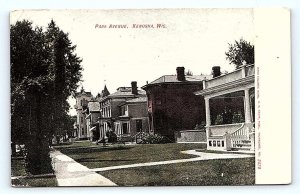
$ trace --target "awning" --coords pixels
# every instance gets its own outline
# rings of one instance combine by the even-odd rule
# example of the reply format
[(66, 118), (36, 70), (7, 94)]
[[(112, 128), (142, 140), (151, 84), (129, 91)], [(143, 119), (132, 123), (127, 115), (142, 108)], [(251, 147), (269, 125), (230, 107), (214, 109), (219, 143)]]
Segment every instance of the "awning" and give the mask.
[(91, 128), (90, 127), (89, 131), (96, 131), (96, 126), (95, 126)]

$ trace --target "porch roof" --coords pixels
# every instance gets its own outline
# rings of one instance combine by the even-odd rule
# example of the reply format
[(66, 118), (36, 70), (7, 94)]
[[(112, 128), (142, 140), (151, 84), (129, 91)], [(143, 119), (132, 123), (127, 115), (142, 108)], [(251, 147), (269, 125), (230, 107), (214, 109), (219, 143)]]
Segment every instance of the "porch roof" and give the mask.
[(234, 71), (214, 78), (209, 80), (204, 80), (203, 83), (203, 90), (195, 92), (194, 94), (198, 95), (202, 95), (204, 96), (223, 91), (230, 90), (234, 90), (234, 88), (238, 88), (237, 89), (241, 86), (245, 86), (245, 85), (254, 83), (255, 72), (254, 65), (255, 64), (251, 64), (249, 65), (244, 65), (240, 68)]
[(241, 86), (246, 85), (253, 83), (254, 83), (254, 75), (253, 75), (238, 79), (231, 82), (225, 83), (218, 85), (217, 85), (213, 87), (198, 91), (193, 94), (197, 95), (201, 95), (204, 96), (219, 92), (228, 90), (241, 87)]

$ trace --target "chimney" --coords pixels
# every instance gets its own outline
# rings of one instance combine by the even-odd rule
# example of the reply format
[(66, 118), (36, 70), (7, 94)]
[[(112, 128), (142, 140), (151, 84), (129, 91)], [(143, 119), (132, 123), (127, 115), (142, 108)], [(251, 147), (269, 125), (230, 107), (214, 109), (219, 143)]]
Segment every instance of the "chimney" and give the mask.
[(185, 68), (183, 67), (178, 67), (176, 68), (177, 74), (177, 80), (180, 81), (185, 81), (185, 70), (184, 72)]
[(138, 93), (137, 86), (137, 82), (136, 81), (132, 81), (131, 84), (132, 90), (132, 94), (133, 94), (137, 95)]
[(213, 66), (212, 69), (213, 73), (212, 71), (213, 75), (213, 78), (220, 76), (221, 74), (220, 66)]

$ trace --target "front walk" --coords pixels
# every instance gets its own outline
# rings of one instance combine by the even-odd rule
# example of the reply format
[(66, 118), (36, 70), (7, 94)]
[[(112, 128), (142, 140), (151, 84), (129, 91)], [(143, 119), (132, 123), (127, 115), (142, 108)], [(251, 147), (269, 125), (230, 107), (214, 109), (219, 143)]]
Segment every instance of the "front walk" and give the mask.
[(56, 177), (57, 178), (58, 186), (117, 186), (116, 184), (101, 175), (91, 171), (86, 167), (78, 163), (71, 158), (67, 156), (56, 150), (50, 152), (50, 155), (52, 159), (52, 162)]
[(122, 169), (138, 167), (151, 166), (160, 165), (171, 164), (188, 162), (192, 162), (204, 160), (219, 159), (241, 158), (245, 158), (254, 157), (254, 155), (241, 154), (229, 153), (210, 153), (200, 152), (193, 150), (189, 150), (185, 151), (181, 151), (181, 153), (195, 155), (199, 156), (195, 158), (183, 159), (174, 160), (164, 161), (154, 162), (144, 163), (130, 164), (128, 165), (114, 166), (99, 168), (90, 169), (90, 171), (94, 172), (98, 172), (111, 170)]

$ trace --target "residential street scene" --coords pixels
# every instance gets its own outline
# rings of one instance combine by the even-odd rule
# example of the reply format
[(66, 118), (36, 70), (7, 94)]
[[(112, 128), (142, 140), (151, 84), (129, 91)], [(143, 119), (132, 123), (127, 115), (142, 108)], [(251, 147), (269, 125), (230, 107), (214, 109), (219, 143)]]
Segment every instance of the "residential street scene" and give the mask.
[[(253, 14), (251, 9), (179, 9), (175, 10), (76, 10), (15, 11), (11, 13), (10, 39), (11, 43), (11, 181), (13, 187), (97, 186), (195, 186), (218, 185), (255, 185), (255, 71), (253, 33)], [(44, 15), (40, 19), (41, 11)]]

